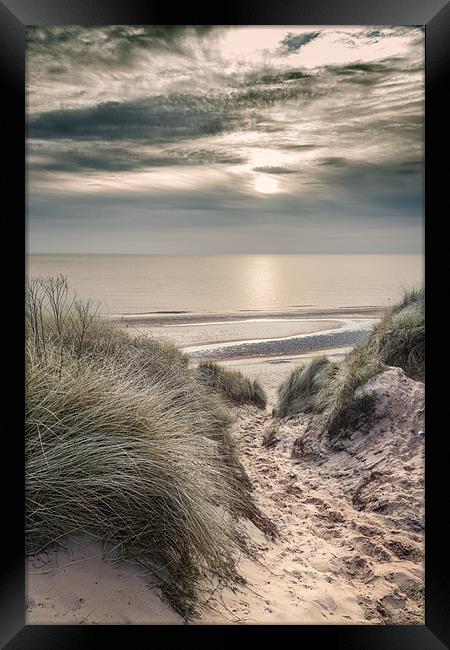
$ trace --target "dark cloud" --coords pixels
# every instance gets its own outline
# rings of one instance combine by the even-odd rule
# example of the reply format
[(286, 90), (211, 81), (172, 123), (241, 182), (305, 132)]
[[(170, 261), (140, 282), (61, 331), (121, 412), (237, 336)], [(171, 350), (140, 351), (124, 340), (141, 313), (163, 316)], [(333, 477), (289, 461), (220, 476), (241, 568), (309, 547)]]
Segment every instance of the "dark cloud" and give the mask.
[(293, 151), (311, 151), (317, 149), (319, 149), (323, 147), (323, 145), (309, 144), (284, 143), (280, 145), (280, 148)]
[(255, 166), (254, 171), (267, 173), (272, 174), (289, 174), (298, 173), (294, 170), (284, 167), (270, 166), (259, 166), (261, 167), (256, 167)]
[(291, 33), (287, 34), (285, 38), (281, 42), (281, 48), (289, 53), (295, 52), (312, 41), (317, 38), (321, 34), (318, 32), (312, 32), (308, 33), (296, 35)]
[(319, 167), (323, 170), (318, 177), (322, 188), (341, 208), (345, 206), (350, 214), (360, 214), (360, 218), (377, 218), (383, 214), (398, 219), (416, 219), (421, 218), (423, 211), (423, 197), (424, 165), (422, 160), (411, 161), (407, 163), (403, 161), (387, 161), (382, 164), (351, 161), (343, 159), (329, 159)]
[(342, 167), (347, 165), (347, 160), (343, 157), (325, 157), (319, 161), (320, 166), (321, 165), (338, 167)]
[(131, 143), (122, 142), (116, 147), (106, 146), (99, 142), (93, 143), (89, 142), (84, 150), (77, 150), (72, 147), (67, 146), (59, 150), (52, 150), (51, 145), (46, 147), (39, 147), (32, 165), (35, 170), (74, 172), (95, 171), (116, 172), (179, 166), (204, 166), (233, 164), (240, 164), (244, 162), (244, 158), (237, 155), (229, 155), (212, 150), (176, 150), (164, 152), (159, 155), (150, 155), (135, 149)]
[(219, 92), (196, 94), (186, 93), (154, 96), (134, 101), (110, 101), (86, 108), (64, 109), (44, 112), (32, 117), (28, 120), (28, 137), (40, 139), (108, 140), (133, 139), (148, 141), (169, 141), (217, 134), (234, 129), (240, 130), (254, 128), (258, 121), (267, 119), (257, 113), (263, 109), (294, 99), (301, 98), (305, 103), (326, 93), (326, 88), (318, 88), (312, 85), (307, 87), (286, 84), (279, 89), (265, 89), (258, 86), (239, 92)]
[[(74, 63), (89, 62), (93, 64), (97, 62), (106, 65), (127, 65), (141, 50), (175, 52), (185, 55), (189, 50), (189, 44), (186, 40), (190, 37), (201, 38), (209, 34), (213, 28), (212, 26), (178, 26), (174, 25), (164, 26), (124, 26), (96, 27), (67, 26), (59, 27), (28, 26), (26, 32), (27, 52), (30, 57), (44, 55), (51, 59), (57, 59), (63, 58)], [(53, 66), (53, 73), (60, 74), (63, 68)]]
[(291, 70), (284, 72), (260, 73), (253, 73), (249, 75), (245, 82), (245, 85), (276, 85), (299, 80), (310, 79), (312, 75), (304, 70), (299, 69), (297, 70)]
[(389, 58), (376, 62), (360, 62), (346, 65), (330, 66), (326, 68), (328, 73), (341, 79), (349, 83), (354, 83), (370, 85), (375, 85), (386, 80), (387, 77), (402, 74), (413, 73), (421, 70), (421, 67), (413, 65), (402, 57), (396, 57), (394, 58)]
[(220, 105), (218, 101), (210, 97), (197, 97), (192, 95), (153, 96), (140, 101), (124, 102), (111, 101), (87, 108), (46, 112), (30, 119), (28, 125), (28, 137), (43, 139), (65, 139), (88, 140), (96, 139), (111, 140), (134, 139), (146, 141), (170, 141), (220, 133), (236, 124), (237, 117)]
[[(416, 232), (423, 208), (423, 91), (420, 73), (423, 69), (423, 34), (419, 29), (386, 27), (334, 28), (298, 33), (272, 33), (270, 52), (259, 34), (251, 33), (262, 49), (249, 57), (234, 34), (221, 51), (221, 37), (229, 27), (120, 26), (28, 28), (27, 32), (28, 82), (28, 167), (31, 190), (29, 216), (36, 233), (64, 232), (64, 224), (91, 232), (115, 230), (119, 244), (131, 231), (150, 235), (155, 231), (171, 239), (194, 231), (199, 238), (262, 228), (273, 235), (274, 222), (280, 232), (326, 232), (368, 233), (380, 224), (397, 240), (399, 232)], [(270, 183), (280, 189), (272, 194), (258, 193), (258, 174), (280, 175)], [(308, 45), (320, 37), (327, 64), (314, 65), (314, 53), (319, 44)], [(325, 56), (334, 46), (340, 48), (339, 65)], [(368, 60), (357, 59), (360, 46), (372, 49)], [(378, 41), (393, 45), (383, 49)], [(302, 242), (307, 251), (307, 235)]]

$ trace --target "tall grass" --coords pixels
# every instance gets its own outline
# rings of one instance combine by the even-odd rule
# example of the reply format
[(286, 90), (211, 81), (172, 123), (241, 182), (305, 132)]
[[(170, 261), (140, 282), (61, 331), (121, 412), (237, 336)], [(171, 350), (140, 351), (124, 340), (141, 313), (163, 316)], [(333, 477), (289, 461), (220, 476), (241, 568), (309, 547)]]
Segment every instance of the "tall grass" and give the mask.
[(425, 372), (425, 293), (423, 289), (416, 289), (405, 293), (402, 300), (390, 310), (380, 324), (375, 328), (371, 337), (367, 343), (368, 351), (378, 356), (381, 361), (386, 365), (399, 367), (403, 369), (407, 375), (414, 379), (424, 380)]
[(65, 278), (31, 281), (27, 288), (26, 315), (26, 536), (28, 553), (34, 552), (71, 533), (85, 532), (114, 548), (117, 557), (131, 558), (144, 564), (159, 575), (164, 596), (186, 618), (193, 614), (203, 577), (213, 575), (225, 582), (236, 577), (236, 558), (247, 546), (239, 517), (248, 517), (265, 532), (275, 534), (275, 527), (257, 508), (251, 496), (252, 486), (238, 458), (235, 444), (229, 429), (230, 418), (220, 398), (200, 382), (184, 355), (173, 346), (142, 337), (134, 338), (101, 319), (91, 305), (72, 298)]
[(294, 369), (288, 377), (278, 388), (278, 399), (275, 414), (278, 418), (293, 417), (301, 413), (320, 412), (324, 406), (320, 398), (322, 389), (327, 385), (330, 380), (337, 372), (338, 365), (323, 355), (313, 359), (308, 363)]
[(237, 404), (253, 404), (262, 409), (266, 407), (267, 401), (267, 397), (261, 385), (255, 380), (251, 380), (238, 371), (229, 370), (210, 360), (204, 360), (199, 363), (197, 370), (200, 381), (204, 384), (220, 394), (232, 403)]
[(336, 364), (324, 357), (315, 358), (308, 364), (295, 369), (290, 376), (278, 389), (278, 401), (275, 413), (279, 417), (293, 417), (303, 412), (322, 413), (322, 424), (323, 434), (331, 441), (347, 436), (360, 426), (369, 424), (374, 415), (374, 398), (370, 395), (355, 396), (357, 389), (364, 384), (373, 376), (392, 366), (401, 367), (412, 379), (423, 380), (425, 368), (425, 336), (424, 289), (417, 289), (405, 293), (399, 303), (390, 308), (379, 324), (375, 326), (367, 338), (355, 346), (340, 364)]

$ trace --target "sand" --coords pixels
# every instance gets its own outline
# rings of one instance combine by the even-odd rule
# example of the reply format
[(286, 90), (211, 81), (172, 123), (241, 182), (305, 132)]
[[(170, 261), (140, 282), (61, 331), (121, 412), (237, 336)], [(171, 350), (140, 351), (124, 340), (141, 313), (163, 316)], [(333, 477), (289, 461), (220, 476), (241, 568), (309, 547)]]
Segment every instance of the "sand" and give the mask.
[(116, 565), (102, 560), (102, 549), (96, 542), (86, 536), (78, 539), (64, 540), (58, 549), (41, 553), (28, 559), (26, 563), (26, 624), (177, 624), (182, 622), (181, 618), (166, 604), (160, 599), (160, 592), (143, 569), (133, 564), (121, 562)]
[[(274, 447), (262, 447), (263, 432), (273, 424), (272, 414), (277, 388), (294, 366), (323, 351), (315, 349), (303, 354), (288, 354), (224, 360), (223, 364), (260, 380), (270, 399), (265, 412), (252, 407), (236, 408), (234, 430), (244, 464), (253, 483), (257, 504), (279, 525), (280, 538), (270, 542), (251, 523), (246, 527), (258, 554), (256, 559), (240, 558), (239, 569), (247, 584), (230, 589), (212, 584), (205, 612), (193, 623), (397, 624), (423, 623), (423, 579), (424, 439), (416, 435), (424, 426), (424, 384), (410, 380), (398, 369), (391, 370), (370, 381), (377, 396), (378, 418), (369, 431), (357, 431), (341, 450), (322, 449), (311, 443), (318, 425), (313, 415), (279, 423)], [(102, 560), (101, 549), (90, 539), (63, 541), (57, 550), (50, 550), (27, 560), (27, 623), (117, 623), (176, 624), (184, 622), (161, 598), (158, 588), (139, 566), (128, 564), (113, 565)], [(168, 322), (153, 327), (173, 331), (187, 344), (223, 341), (237, 331), (233, 319), (197, 326), (198, 320), (176, 327), (171, 316), (157, 317)], [(243, 337), (269, 327), (274, 336), (306, 333), (320, 321), (314, 313), (314, 320), (253, 323), (246, 321), (236, 324)], [(328, 348), (328, 354), (339, 360), (351, 347)], [(329, 320), (320, 322), (320, 327), (329, 327)], [(178, 314), (178, 323), (187, 317)]]
[(235, 425), (244, 463), (254, 485), (257, 503), (279, 525), (280, 539), (272, 543), (249, 525), (250, 534), (259, 551), (259, 560), (243, 559), (239, 568), (248, 584), (215, 592), (209, 603), (212, 609), (201, 619), (210, 623), (393, 624), (423, 624), (424, 548), (423, 532), (424, 498), (424, 439), (416, 435), (424, 425), (424, 386), (405, 377), (402, 371), (394, 368), (373, 381), (370, 389), (376, 392), (379, 419), (369, 432), (358, 431), (341, 451), (311, 449), (292, 458), (294, 443), (304, 435), (311, 440), (315, 417), (307, 416), (280, 425), (275, 446), (267, 449), (261, 443), (264, 430), (272, 423), (271, 416), (249, 407), (241, 408)]
[[(297, 366), (306, 363), (316, 356), (320, 356), (325, 354), (324, 350), (317, 350), (305, 354), (291, 355), (282, 355), (274, 357), (262, 357), (242, 359), (221, 360), (220, 364), (229, 369), (239, 370), (251, 379), (257, 379), (262, 384), (269, 399), (270, 404), (274, 403), (278, 386), (282, 383), (288, 374)], [(326, 349), (325, 355), (336, 360), (342, 360), (347, 352), (351, 350), (351, 347)], [(199, 362), (194, 360), (193, 364)]]
[(332, 329), (339, 328), (341, 324), (339, 320), (319, 319), (282, 319), (259, 319), (221, 322), (212, 320), (196, 323), (189, 323), (169, 324), (162, 326), (139, 326), (129, 325), (129, 327), (138, 330), (143, 334), (149, 334), (158, 339), (169, 339), (181, 347), (213, 344), (225, 342), (237, 342), (250, 339), (268, 339), (278, 337), (286, 337), (300, 335)]
[(379, 308), (358, 309), (293, 311), (235, 313), (221, 314), (161, 314), (128, 316), (120, 321), (120, 325), (132, 333), (151, 336), (159, 340), (169, 339), (179, 346), (194, 360), (209, 358), (219, 360), (282, 356), (306, 354), (319, 350), (329, 350), (351, 346), (366, 337), (371, 328), (378, 322), (382, 312)]

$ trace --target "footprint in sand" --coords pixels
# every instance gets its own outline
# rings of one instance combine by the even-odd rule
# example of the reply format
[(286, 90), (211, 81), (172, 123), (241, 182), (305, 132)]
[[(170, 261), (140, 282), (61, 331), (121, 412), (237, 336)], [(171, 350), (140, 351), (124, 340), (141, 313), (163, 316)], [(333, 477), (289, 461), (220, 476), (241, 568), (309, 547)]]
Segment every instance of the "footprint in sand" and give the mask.
[(343, 571), (347, 576), (351, 578), (355, 578), (359, 580), (366, 581), (374, 576), (373, 572), (369, 564), (366, 559), (360, 556), (356, 555), (357, 556), (348, 556), (342, 558), (343, 567)]
[(313, 600), (321, 609), (326, 611), (327, 613), (332, 614), (337, 610), (337, 604), (333, 598), (328, 594), (326, 594), (320, 598)]
[(423, 551), (410, 544), (401, 540), (389, 540), (384, 542), (385, 547), (389, 549), (398, 559), (410, 560), (416, 562), (420, 561), (423, 557)]

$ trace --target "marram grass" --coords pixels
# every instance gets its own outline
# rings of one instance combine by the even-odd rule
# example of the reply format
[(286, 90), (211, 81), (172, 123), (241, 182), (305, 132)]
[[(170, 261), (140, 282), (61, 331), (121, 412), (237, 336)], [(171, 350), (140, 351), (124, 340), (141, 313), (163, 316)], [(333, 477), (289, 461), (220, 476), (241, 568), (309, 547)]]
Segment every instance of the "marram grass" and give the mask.
[(28, 553), (33, 553), (72, 533), (86, 533), (115, 549), (115, 556), (142, 562), (159, 576), (164, 597), (185, 617), (191, 617), (199, 600), (200, 586), (205, 578), (215, 577), (227, 583), (236, 578), (236, 558), (247, 546), (240, 519), (246, 516), (267, 533), (275, 534), (275, 527), (257, 508), (251, 496), (252, 486), (238, 458), (224, 402), (197, 378), (196, 372), (189, 367), (186, 357), (173, 346), (142, 337), (134, 338), (97, 317), (88, 306), (74, 307), (64, 278), (40, 280), (27, 286), (26, 395), (26, 540)]
[(323, 355), (314, 358), (308, 363), (294, 369), (283, 383), (278, 387), (278, 399), (275, 411), (276, 416), (280, 418), (293, 417), (301, 413), (320, 412), (324, 406), (320, 400), (321, 390), (327, 385), (330, 379), (337, 373), (338, 365)]
[(253, 404), (262, 409), (266, 407), (267, 401), (267, 397), (262, 387), (258, 381), (247, 378), (239, 371), (230, 370), (213, 361), (208, 360), (204, 360), (199, 363), (197, 370), (199, 378), (204, 384), (220, 394), (231, 403), (239, 405), (244, 404)]
[(355, 398), (355, 391), (372, 377), (390, 366), (401, 367), (410, 378), (423, 381), (425, 370), (425, 334), (424, 289), (419, 289), (406, 292), (400, 302), (389, 309), (383, 319), (374, 328), (365, 340), (354, 346), (341, 363), (337, 364), (324, 357), (317, 357), (307, 364), (294, 369), (290, 376), (278, 388), (278, 400), (275, 413), (278, 417), (294, 417), (302, 413), (321, 413), (323, 434), (330, 442), (351, 434), (357, 426), (369, 424), (374, 414), (374, 401), (369, 394)]

